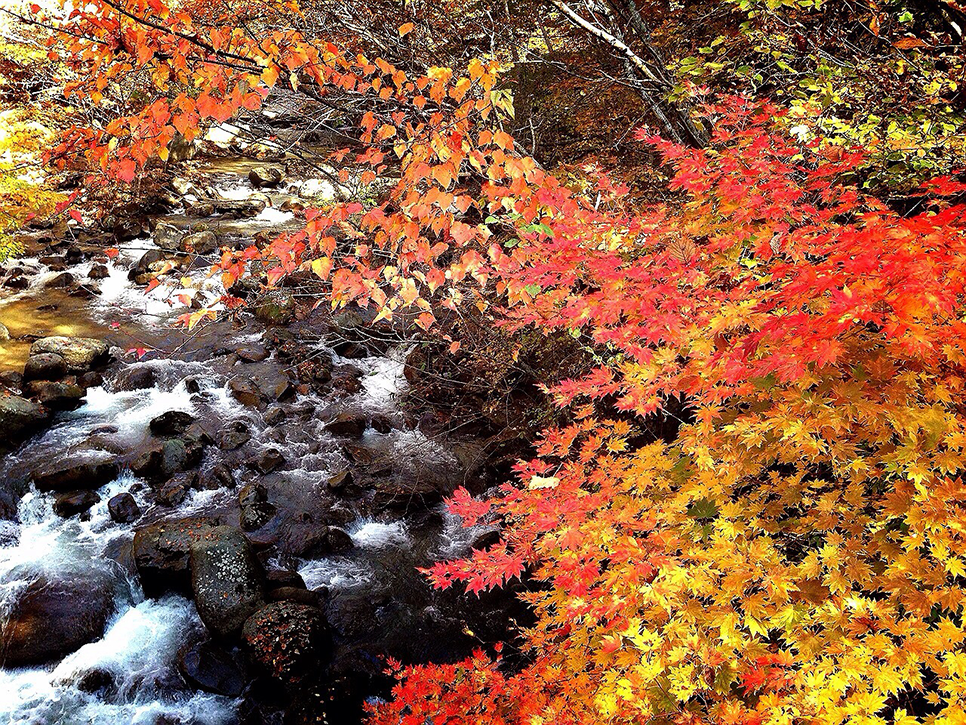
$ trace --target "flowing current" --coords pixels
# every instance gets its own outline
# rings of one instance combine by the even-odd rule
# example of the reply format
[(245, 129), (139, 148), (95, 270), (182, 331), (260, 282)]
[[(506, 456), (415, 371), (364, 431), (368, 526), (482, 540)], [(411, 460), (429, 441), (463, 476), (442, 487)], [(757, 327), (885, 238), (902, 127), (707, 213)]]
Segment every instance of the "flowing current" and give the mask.
[[(154, 599), (144, 596), (130, 553), (135, 528), (159, 520), (197, 515), (237, 516), (238, 489), (191, 490), (175, 507), (157, 504), (148, 485), (123, 467), (119, 477), (97, 490), (99, 501), (85, 515), (63, 518), (53, 511), (53, 496), (29, 485), (9, 521), (0, 519), (0, 618), (8, 615), (19, 594), (36, 581), (90, 584), (110, 591), (111, 611), (104, 635), (45, 667), (0, 668), (0, 722), (21, 725), (93, 725), (125, 723), (149, 725), (218, 725), (238, 722), (239, 699), (205, 693), (189, 686), (178, 670), (178, 654), (187, 642), (204, 637), (204, 629), (191, 599), (170, 593)], [(212, 351), (219, 345), (257, 344), (262, 329), (214, 325), (208, 341), (173, 329), (172, 319), (184, 311), (158, 291), (148, 293), (128, 280), (128, 271), (144, 252), (156, 247), (147, 236), (126, 243), (100, 283), (100, 295), (79, 305), (63, 297), (60, 313), (44, 319), (45, 284), (55, 273), (35, 258), (15, 261), (34, 273), (30, 287), (0, 303), (0, 320), (15, 334), (37, 324), (45, 334), (62, 334), (67, 321), (70, 334), (109, 338), (132, 348), (143, 344), (167, 350), (149, 361), (128, 363), (151, 370), (153, 386), (132, 390), (119, 390), (114, 377), (126, 366), (112, 363), (102, 385), (89, 389), (79, 409), (58, 414), (52, 425), (0, 459), (1, 481), (24, 481), (53, 460), (94, 461), (137, 450), (150, 441), (149, 421), (166, 412), (185, 411), (214, 433), (240, 421), (252, 437), (244, 446), (249, 460), (269, 450), (281, 451), (286, 464), (267, 478), (283, 521), (328, 495), (324, 482), (349, 465), (345, 451), (328, 432), (321, 413), (336, 403), (315, 394), (299, 395), (284, 422), (266, 423), (264, 408), (243, 405), (229, 393), (228, 382), (245, 365)], [(415, 566), (466, 553), (477, 529), (464, 529), (438, 505), (428, 526), (398, 514), (347, 503), (336, 505), (354, 547), (341, 555), (272, 558), (266, 566), (297, 570), (308, 588), (325, 591), (327, 596), (387, 596), (413, 603), (408, 587), (421, 591)], [(337, 402), (390, 422), (378, 431), (368, 427), (358, 443), (390, 459), (394, 465), (454, 478), (463, 474), (453, 453), (406, 425), (397, 404), (404, 387), (403, 350), (347, 361), (319, 342), (316, 353), (360, 371), (361, 388)], [(134, 524), (115, 524), (108, 511), (108, 500), (122, 492), (131, 492), (143, 513)], [(231, 231), (247, 235), (290, 221), (291, 215), (271, 209)], [(432, 622), (444, 616), (420, 600), (409, 619)], [(239, 486), (252, 479), (251, 468), (238, 459), (230, 461)], [(286, 367), (272, 355), (257, 366), (271, 375)], [(85, 261), (67, 268), (75, 277), (85, 277), (93, 263)], [(220, 460), (207, 451), (199, 467), (203, 474)], [(211, 284), (199, 271), (199, 285)]]

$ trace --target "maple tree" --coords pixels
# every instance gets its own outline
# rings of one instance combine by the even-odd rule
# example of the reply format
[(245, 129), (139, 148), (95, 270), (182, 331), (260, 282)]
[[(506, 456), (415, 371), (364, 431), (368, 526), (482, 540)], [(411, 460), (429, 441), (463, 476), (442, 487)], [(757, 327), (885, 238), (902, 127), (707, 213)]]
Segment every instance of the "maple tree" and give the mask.
[[(376, 723), (475, 722), (956, 723), (966, 708), (966, 659), (961, 611), (966, 579), (962, 475), (966, 425), (962, 408), (966, 234), (961, 181), (942, 175), (912, 192), (914, 213), (893, 209), (862, 188), (877, 143), (815, 123), (806, 134), (793, 132), (810, 103), (780, 105), (729, 95), (701, 111), (713, 137), (686, 145), (639, 134), (671, 167), (672, 179), (664, 204), (630, 204), (626, 188), (589, 166), (577, 180), (560, 178), (523, 151), (507, 128), (514, 110), (498, 58), (468, 59), (458, 67), (429, 66), (401, 51), (417, 23), (319, 39), (284, 21), (320, 10), (278, 2), (224, 10), (158, 0), (97, 0), (62, 22), (62, 56), (78, 74), (67, 93), (117, 107), (110, 123), (73, 130), (50, 158), (64, 165), (77, 153), (111, 179), (131, 183), (148, 164), (167, 159), (170, 141), (261, 107), (270, 94), (284, 89), (353, 104), (359, 124), (354, 147), (333, 153), (345, 180), (386, 181), (382, 196), (305, 209), (305, 229), (222, 257), (217, 269), (228, 289), (258, 261), (270, 286), (297, 272), (313, 272), (333, 305), (374, 305), (381, 320), (408, 313), (426, 331), (442, 316), (476, 308), (508, 328), (570, 333), (600, 360), (585, 376), (547, 386), (572, 423), (545, 433), (534, 460), (518, 465), (519, 481), (488, 502), (458, 491), (450, 505), (469, 522), (500, 520), (504, 540), (464, 561), (444, 562), (428, 572), (436, 585), (480, 591), (526, 575), (536, 624), (522, 632), (519, 651), (505, 661), (498, 646), (455, 665), (393, 666), (400, 679), (392, 701), (372, 707)], [(672, 442), (647, 437), (649, 417), (665, 414), (673, 400), (689, 411)], [(553, 2), (578, 28), (608, 30), (603, 18)], [(766, 7), (819, 7), (821, 3), (770, 3)], [(115, 91), (139, 88), (138, 100)]]

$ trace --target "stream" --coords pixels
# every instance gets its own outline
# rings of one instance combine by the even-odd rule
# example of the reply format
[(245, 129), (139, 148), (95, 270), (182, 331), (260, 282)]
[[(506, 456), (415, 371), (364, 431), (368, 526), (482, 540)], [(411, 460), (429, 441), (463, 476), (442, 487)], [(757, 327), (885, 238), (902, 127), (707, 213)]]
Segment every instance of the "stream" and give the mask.
[[(129, 272), (157, 247), (148, 230), (120, 244), (120, 255), (106, 260), (91, 249), (62, 261), (62, 241), (45, 254), (5, 262), (6, 279), (22, 274), (30, 284), (0, 291), (0, 319), (11, 335), (0, 347), (0, 370), (22, 371), (35, 340), (54, 335), (97, 339), (112, 347), (112, 360), (94, 373), (77, 408), (58, 411), (48, 424), (0, 459), (0, 485), (10, 502), (0, 524), (0, 656), (25, 626), (34, 638), (53, 637), (62, 620), (89, 633), (69, 652), (59, 651), (33, 664), (9, 665), (12, 648), (0, 660), (0, 722), (27, 725), (187, 724), (359, 722), (361, 702), (388, 694), (384, 656), (411, 662), (451, 660), (465, 655), (489, 627), (496, 637), (506, 625), (506, 612), (488, 611), (464, 595), (433, 592), (415, 568), (465, 554), (492, 530), (464, 527), (443, 507), (442, 498), (470, 477), (465, 448), (427, 438), (403, 410), (405, 347), (350, 345), (342, 356), (314, 317), (268, 326), (247, 314), (187, 332), (172, 322), (189, 308), (168, 298), (163, 285), (149, 293)], [(326, 642), (309, 655), (308, 670), (295, 677), (266, 671), (240, 635), (208, 632), (182, 570), (151, 569), (137, 533), (188, 520), (241, 532), (258, 559), (260, 607), (283, 601), (325, 620)], [(268, 208), (246, 219), (188, 216), (179, 209), (151, 220), (193, 230), (201, 223), (224, 243), (299, 224), (273, 191)], [(206, 161), (205, 178), (220, 198), (238, 201), (255, 193), (245, 176), (255, 161)], [(99, 472), (107, 465), (110, 474), (83, 488), (79, 513), (61, 486), (42, 491), (37, 481), (72, 468)], [(75, 287), (51, 287), (51, 280), (65, 272), (86, 285), (95, 267), (101, 268), (93, 295), (77, 295)], [(215, 285), (198, 263), (185, 273), (197, 288)], [(91, 635), (85, 607), (106, 613)], [(24, 615), (27, 601), (43, 607), (38, 624)], [(122, 498), (129, 508), (122, 517), (113, 509)], [(159, 417), (171, 423), (172, 430), (160, 435)], [(270, 620), (259, 634), (275, 637)], [(171, 451), (184, 455), (166, 469)], [(324, 704), (304, 705), (309, 693)], [(315, 379), (305, 383), (305, 369), (315, 370)]]

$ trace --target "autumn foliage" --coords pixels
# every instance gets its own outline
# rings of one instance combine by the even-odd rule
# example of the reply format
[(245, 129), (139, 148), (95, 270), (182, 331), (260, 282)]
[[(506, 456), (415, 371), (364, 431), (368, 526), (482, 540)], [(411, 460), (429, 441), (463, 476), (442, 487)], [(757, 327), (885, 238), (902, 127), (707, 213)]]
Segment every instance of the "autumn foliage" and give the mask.
[[(961, 617), (966, 588), (964, 363), (966, 359), (966, 209), (959, 203), (966, 186), (946, 176), (920, 188), (911, 212), (901, 213), (861, 190), (868, 149), (789, 132), (794, 122), (775, 104), (728, 96), (703, 111), (715, 132), (707, 149), (684, 148), (643, 132), (638, 139), (658, 151), (673, 176), (666, 204), (637, 206), (605, 175), (589, 168), (579, 184), (559, 178), (519, 149), (502, 124), (513, 111), (496, 62), (473, 60), (461, 72), (437, 66), (416, 74), (353, 48), (282, 29), (254, 38), (238, 25), (201, 22), (201, 10), (151, 0), (101, 1), (76, 17), (66, 47), (81, 75), (70, 92), (93, 95), (132, 74), (155, 90), (149, 102), (100, 129), (76, 129), (53, 156), (79, 153), (114, 180), (131, 181), (179, 133), (191, 139), (205, 125), (258, 109), (273, 89), (305, 86), (365, 99), (356, 148), (335, 153), (345, 178), (385, 184), (377, 203), (355, 200), (305, 210), (305, 230), (238, 252), (225, 250), (216, 271), (229, 287), (258, 260), (272, 285), (295, 272), (313, 272), (333, 305), (374, 305), (383, 319), (410, 313), (418, 326), (431, 331), (439, 316), (476, 307), (507, 328), (570, 332), (600, 361), (586, 376), (550, 387), (572, 423), (544, 433), (536, 459), (518, 465), (518, 477), (493, 500), (479, 501), (459, 490), (450, 505), (468, 522), (501, 521), (504, 541), (465, 560), (441, 563), (428, 573), (435, 585), (480, 591), (522, 576), (535, 619), (505, 661), (496, 645), (459, 664), (394, 668), (400, 679), (392, 701), (372, 707), (374, 723), (471, 723), (961, 723), (966, 706), (966, 638)], [(668, 414), (670, 401), (688, 412), (673, 442), (647, 436), (650, 418)], [(261, 23), (293, 10), (282, 4), (266, 4)]]

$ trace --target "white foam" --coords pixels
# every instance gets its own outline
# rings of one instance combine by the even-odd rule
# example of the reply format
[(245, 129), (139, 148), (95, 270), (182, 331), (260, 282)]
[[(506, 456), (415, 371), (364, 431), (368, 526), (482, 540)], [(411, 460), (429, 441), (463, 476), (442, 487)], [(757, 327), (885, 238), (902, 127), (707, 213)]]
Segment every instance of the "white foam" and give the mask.
[(404, 522), (385, 523), (364, 519), (359, 519), (349, 528), (348, 532), (355, 545), (361, 548), (383, 548), (388, 547), (407, 548), (412, 545), (408, 531)]

